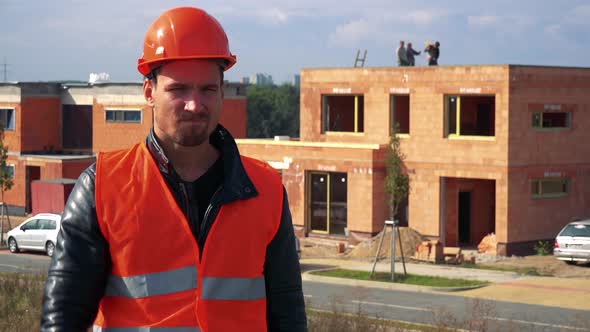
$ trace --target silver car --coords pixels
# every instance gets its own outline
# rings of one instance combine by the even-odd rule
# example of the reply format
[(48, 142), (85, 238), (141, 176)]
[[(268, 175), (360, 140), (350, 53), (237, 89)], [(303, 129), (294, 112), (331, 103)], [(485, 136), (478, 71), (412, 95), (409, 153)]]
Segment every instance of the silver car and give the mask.
[(554, 251), (554, 255), (556, 258), (564, 261), (568, 264), (574, 264), (579, 261), (582, 262), (590, 262), (590, 219), (585, 220), (575, 221), (566, 225), (559, 233), (555, 240)]
[(22, 250), (28, 250), (45, 251), (49, 257), (53, 256), (58, 233), (61, 226), (61, 215), (56, 214), (42, 213), (28, 219), (12, 230), (7, 233), (8, 243), (10, 252), (17, 253)]

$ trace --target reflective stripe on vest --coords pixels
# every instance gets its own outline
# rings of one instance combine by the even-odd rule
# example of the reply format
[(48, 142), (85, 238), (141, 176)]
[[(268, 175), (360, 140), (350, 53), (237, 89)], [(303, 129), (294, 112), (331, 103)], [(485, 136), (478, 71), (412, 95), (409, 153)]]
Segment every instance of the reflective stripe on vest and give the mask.
[(93, 332), (198, 332), (201, 330), (197, 327), (115, 327), (105, 328), (98, 326), (93, 326)]
[(202, 284), (202, 290), (201, 294), (203, 300), (256, 300), (266, 298), (265, 282), (264, 277), (250, 278), (233, 278), (211, 277), (203, 277)]
[(108, 281), (105, 292), (105, 296), (114, 296), (134, 299), (174, 293), (197, 288), (197, 277), (196, 266), (192, 265), (174, 270), (126, 277), (122, 277), (111, 275)]

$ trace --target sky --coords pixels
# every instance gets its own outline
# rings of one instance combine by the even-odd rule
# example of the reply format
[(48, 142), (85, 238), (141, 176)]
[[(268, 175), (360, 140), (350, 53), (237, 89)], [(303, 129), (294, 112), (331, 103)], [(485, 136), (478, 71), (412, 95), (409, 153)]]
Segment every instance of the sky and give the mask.
[[(492, 64), (516, 64), (590, 67), (590, 0), (495, 0), (491, 1), (469, 0), (303, 0), (277, 1), (255, 0), (207, 0), (197, 1), (159, 0), (60, 0), (48, 1), (26, 0), (0, 0), (0, 81), (4, 79), (4, 62), (8, 81), (88, 80), (90, 73), (107, 72), (113, 82), (138, 82), (142, 80), (136, 69), (136, 61), (141, 52), (144, 34), (151, 22), (166, 9), (178, 6), (198, 6), (217, 18), (227, 32), (232, 53), (237, 55), (238, 63), (226, 73), (226, 80), (235, 81), (255, 73), (272, 74), (275, 83), (289, 82), (302, 68), (352, 67), (357, 50), (367, 50), (366, 67), (387, 67), (396, 65), (394, 54), (400, 40), (411, 41), (415, 49), (422, 50), (426, 41), (441, 43), (439, 65)], [(426, 58), (423, 54), (416, 59), (417, 66), (425, 66)]]

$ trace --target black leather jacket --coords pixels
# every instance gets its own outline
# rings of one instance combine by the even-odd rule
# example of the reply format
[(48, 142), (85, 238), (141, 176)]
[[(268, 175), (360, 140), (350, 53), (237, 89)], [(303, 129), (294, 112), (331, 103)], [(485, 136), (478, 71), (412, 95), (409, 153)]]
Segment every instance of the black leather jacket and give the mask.
[[(97, 221), (94, 192), (95, 168), (94, 164), (81, 174), (66, 204), (62, 218), (62, 227), (59, 233), (55, 252), (48, 273), (44, 294), (41, 321), (41, 331), (86, 331), (92, 324), (98, 310), (99, 303), (103, 295), (107, 278), (110, 272), (111, 263), (108, 244), (100, 231)], [(266, 285), (267, 307), (267, 325), (269, 331), (307, 331), (306, 319), (301, 282), (300, 268), (295, 246), (295, 240), (286, 193), (284, 194), (282, 219), (277, 233), (267, 248), (264, 270)], [(218, 126), (210, 138), (210, 143), (219, 149), (223, 161), (224, 177), (223, 184), (211, 200), (207, 215), (202, 223), (196, 240), (202, 250), (208, 231), (218, 212), (221, 205), (258, 195), (256, 190), (244, 170), (235, 141), (224, 127)], [(187, 218), (198, 218), (190, 211), (195, 207), (183, 203), (186, 197), (165, 155), (151, 132), (146, 139), (147, 145), (169, 187)], [(167, 243), (154, 243), (155, 250)], [(198, 221), (190, 220), (191, 224), (198, 224)]]

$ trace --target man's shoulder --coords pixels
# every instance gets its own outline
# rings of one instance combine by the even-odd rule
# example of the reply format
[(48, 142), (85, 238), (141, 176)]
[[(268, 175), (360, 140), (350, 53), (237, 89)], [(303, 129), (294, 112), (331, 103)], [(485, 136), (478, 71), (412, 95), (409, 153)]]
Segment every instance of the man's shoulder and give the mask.
[(271, 166), (268, 162), (254, 158), (245, 156), (244, 155), (240, 155), (242, 162), (246, 168), (253, 168), (263, 172), (271, 171), (275, 173), (277, 172), (277, 170)]
[[(97, 161), (98, 165), (111, 162), (119, 163), (117, 162), (131, 156), (133, 158), (136, 152), (141, 152), (142, 143), (138, 143), (130, 147), (123, 149), (109, 151), (101, 152), (97, 153)], [(147, 148), (145, 150), (147, 153)]]

